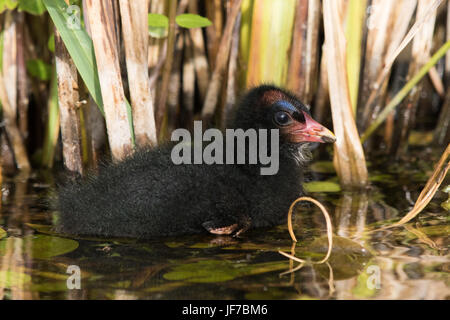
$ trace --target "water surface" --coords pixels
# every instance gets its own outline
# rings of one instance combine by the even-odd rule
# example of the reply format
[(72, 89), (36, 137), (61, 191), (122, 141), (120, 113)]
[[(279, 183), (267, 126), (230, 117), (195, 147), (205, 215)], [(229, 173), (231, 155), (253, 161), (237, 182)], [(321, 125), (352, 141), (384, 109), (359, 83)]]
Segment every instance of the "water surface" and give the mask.
[[(285, 224), (274, 228), (248, 232), (239, 239), (206, 235), (162, 239), (151, 241), (139, 241), (127, 239), (98, 239), (72, 238), (54, 234), (50, 228), (58, 213), (50, 211), (45, 204), (49, 188), (53, 186), (52, 174), (36, 172), (29, 178), (20, 177), (4, 178), (2, 189), (2, 204), (0, 214), (0, 299), (446, 299), (450, 298), (449, 214), (441, 205), (449, 196), (440, 190), (420, 216), (404, 226), (381, 231), (373, 230), (397, 220), (411, 209), (439, 157), (438, 152), (421, 148), (406, 160), (395, 163), (384, 157), (369, 166), (372, 187), (364, 192), (341, 192), (335, 183), (337, 179), (329, 163), (313, 163), (309, 179), (330, 182), (325, 192), (314, 192), (309, 195), (324, 203), (332, 216), (335, 237), (332, 255), (327, 263), (301, 265), (277, 253), (281, 250), (312, 261), (320, 261), (327, 251), (324, 218), (318, 209), (311, 205), (299, 205), (294, 215), (294, 226), (299, 241), (294, 247)], [(69, 266), (78, 266), (81, 272), (80, 289), (68, 289)]]

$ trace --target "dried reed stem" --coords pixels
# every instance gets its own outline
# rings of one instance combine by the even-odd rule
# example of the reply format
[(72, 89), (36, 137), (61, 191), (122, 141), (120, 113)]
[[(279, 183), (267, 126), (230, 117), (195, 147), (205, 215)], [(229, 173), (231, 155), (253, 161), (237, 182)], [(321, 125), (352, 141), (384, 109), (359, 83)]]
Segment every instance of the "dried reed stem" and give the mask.
[(116, 160), (120, 160), (131, 154), (133, 149), (132, 142), (132, 135), (127, 112), (127, 102), (124, 93), (119, 62), (119, 56), (117, 39), (114, 25), (113, 0), (96, 1), (94, 0), (86, 0), (86, 6), (95, 52), (104, 106), (106, 124), (109, 142), (112, 154)]
[(3, 77), (0, 77), (0, 102), (2, 103), (3, 117), (6, 131), (13, 150), (17, 165), (18, 169), (25, 171), (29, 171), (31, 168), (28, 158), (25, 146), (20, 132), (16, 124), (15, 114), (14, 110), (9, 102), (9, 100), (4, 83)]
[(372, 123), (362, 135), (361, 138), (361, 142), (364, 143), (369, 137), (384, 121), (389, 114), (403, 99), (428, 72), (431, 67), (437, 63), (437, 61), (441, 59), (450, 48), (450, 41), (447, 41), (430, 59), (419, 71), (392, 99), (379, 115), (376, 120)]
[(5, 81), (4, 84), (10, 105), (14, 114), (14, 119), (17, 114), (17, 43), (17, 25), (16, 12), (7, 10), (5, 14), (3, 42), (4, 40), (3, 51), (3, 65), (2, 76)]
[(346, 62), (346, 42), (343, 27), (338, 12), (339, 12), (338, 1), (332, 0), (324, 0), (323, 5), (325, 33), (325, 47), (327, 54), (327, 64), (330, 92), (330, 97), (333, 120), (334, 131), (337, 138), (335, 145), (334, 160), (336, 170), (342, 184), (345, 188), (362, 187), (368, 184), (368, 175), (362, 146), (358, 141), (358, 135), (351, 105), (349, 92)]
[[(387, 79), (393, 64), (397, 57), (420, 30), (425, 23), (435, 14), (436, 9), (443, 0), (435, 0), (426, 7), (425, 14), (421, 15), (421, 19), (417, 19), (416, 21), (404, 38), (400, 41), (402, 34), (401, 30), (405, 30), (409, 24), (410, 16), (408, 15), (414, 13), (415, 4), (411, 2), (403, 2), (403, 4), (408, 6), (401, 9), (398, 14), (400, 18), (399, 23), (395, 24), (393, 29), (399, 31), (394, 33), (394, 37), (390, 43), (384, 61), (384, 66), (381, 72), (379, 72), (375, 82), (371, 86), (370, 96), (365, 103), (363, 119), (362, 118), (364, 124), (363, 128), (366, 128), (370, 122), (378, 116), (378, 112), (373, 112), (376, 102), (382, 91), (385, 87), (383, 84)], [(372, 113), (371, 118), (368, 117)], [(397, 4), (400, 5), (401, 1)]]
[(60, 114), (60, 123), (63, 151), (64, 165), (69, 171), (76, 172), (80, 174), (84, 174), (83, 165), (83, 161), (81, 133), (80, 112), (78, 104), (79, 99), (78, 84), (78, 77), (77, 70), (57, 30), (55, 28), (55, 51), (56, 69), (58, 85), (58, 98)]
[(400, 226), (405, 224), (410, 221), (418, 215), (428, 204), (432, 199), (437, 191), (444, 180), (450, 168), (450, 144), (448, 144), (446, 148), (434, 170), (432, 176), (428, 179), (427, 183), (420, 194), (414, 205), (413, 209), (408, 212), (401, 220), (393, 224), (369, 231), (373, 232), (387, 229)]
[(177, 7), (177, 0), (169, 0), (169, 27), (167, 43), (167, 53), (163, 69), (162, 81), (161, 86), (159, 90), (159, 97), (157, 105), (156, 116), (156, 125), (158, 133), (158, 138), (164, 135), (163, 131), (164, 129), (163, 123), (165, 115), (166, 115), (168, 90), (169, 86), (174, 55), (175, 44), (176, 36), (175, 32), (176, 28), (175, 19)]
[[(201, 100), (205, 99), (206, 93), (208, 88), (209, 82), (210, 73), (209, 68), (208, 61), (206, 57), (206, 51), (204, 42), (203, 31), (199, 28), (190, 28), (189, 32), (193, 45), (193, 60), (195, 68), (195, 73), (197, 78), (197, 82)], [(189, 0), (189, 12), (196, 14), (198, 13), (197, 2), (196, 0)]]
[[(318, 206), (321, 210), (324, 216), (326, 221), (328, 242), (328, 248), (326, 256), (321, 260), (317, 262), (311, 262), (314, 264), (320, 264), (326, 262), (331, 254), (333, 245), (333, 235), (331, 219), (329, 214), (325, 207), (318, 201), (312, 198), (308, 197), (300, 197), (294, 201), (291, 205), (289, 209), (288, 216), (288, 227), (289, 233), (293, 242), (297, 242), (293, 229), (292, 224), (292, 216), (293, 210), (296, 204), (301, 201), (306, 201), (311, 202)], [(307, 262), (307, 261), (281, 251), (277, 251), (281, 254), (285, 256), (298, 262), (303, 263)]]
[[(416, 20), (421, 21), (426, 19), (426, 21), (419, 30), (413, 40), (412, 47), (412, 58), (409, 66), (408, 75), (408, 79), (414, 76), (429, 59), (432, 45), (434, 28), (436, 17), (436, 8), (433, 14), (428, 14), (429, 0), (419, 0), (418, 3), (416, 16)], [(394, 138), (395, 143), (394, 144), (395, 152), (397, 156), (406, 151), (410, 131), (415, 122), (415, 117), (422, 87), (422, 83), (418, 83), (416, 87), (411, 92), (401, 108), (399, 116), (399, 120), (395, 128)]]
[(151, 97), (148, 70), (148, 21), (147, 16), (148, 8), (147, 1), (141, 1), (119, 0), (121, 14), (122, 28), (126, 57), (126, 61), (132, 108), (133, 120), (137, 146), (141, 147), (157, 145), (157, 139), (154, 114), (153, 98)]

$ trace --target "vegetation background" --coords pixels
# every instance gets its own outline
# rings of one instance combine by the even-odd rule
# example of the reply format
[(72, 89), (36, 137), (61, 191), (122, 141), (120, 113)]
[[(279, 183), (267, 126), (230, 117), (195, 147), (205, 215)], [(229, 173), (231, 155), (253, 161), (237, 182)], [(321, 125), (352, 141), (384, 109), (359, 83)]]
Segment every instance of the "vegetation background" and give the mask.
[(407, 156), (410, 141), (443, 149), (450, 142), (450, 52), (450, 3), (443, 0), (182, 0), (93, 0), (75, 1), (53, 0), (0, 0), (1, 57), (0, 98), (2, 107), (1, 150), (1, 166), (5, 173), (27, 172), (32, 168), (52, 168), (57, 163), (64, 163), (66, 170), (81, 174), (96, 166), (105, 153), (120, 161), (138, 147), (154, 146), (169, 138), (171, 130), (177, 127), (191, 128), (193, 119), (202, 119), (221, 128), (239, 96), (246, 88), (263, 83), (273, 83), (291, 90), (312, 107), (312, 113), (317, 120), (333, 128), (338, 139), (333, 151), (334, 163), (342, 186), (349, 188), (365, 186), (368, 180), (365, 158), (387, 153), (398, 159)]

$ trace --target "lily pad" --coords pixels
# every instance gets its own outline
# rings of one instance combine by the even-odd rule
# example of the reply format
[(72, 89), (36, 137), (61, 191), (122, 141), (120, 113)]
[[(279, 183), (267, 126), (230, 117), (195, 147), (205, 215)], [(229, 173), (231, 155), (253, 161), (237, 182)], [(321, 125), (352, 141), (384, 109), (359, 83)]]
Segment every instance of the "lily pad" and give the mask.
[(47, 259), (56, 256), (62, 255), (73, 251), (78, 248), (79, 245), (77, 241), (69, 239), (51, 236), (43, 235), (38, 235), (34, 236), (26, 236), (32, 238), (32, 254), (34, 258), (43, 259)]
[(68, 290), (66, 281), (53, 281), (49, 282), (45, 282), (36, 284), (33, 283), (31, 286), (31, 290), (34, 292), (65, 292)]
[[(333, 236), (333, 247), (331, 255), (328, 261), (333, 271), (335, 280), (347, 279), (358, 275), (363, 269), (372, 256), (369, 251), (358, 243), (347, 238), (337, 236)], [(322, 258), (328, 249), (328, 237), (320, 237), (313, 241), (305, 250), (316, 254), (321, 253)], [(315, 266), (319, 273), (324, 275), (324, 277), (328, 277), (329, 269), (325, 264)]]
[(370, 264), (368, 263), (365, 269), (357, 278), (357, 284), (352, 290), (353, 295), (358, 298), (366, 299), (374, 297), (377, 293), (377, 288), (368, 286), (368, 281), (369, 283), (371, 274), (367, 272), (370, 265), (371, 266), (375, 266), (377, 265)]
[[(22, 243), (23, 248), (24, 252), (28, 253), (29, 252), (32, 257), (38, 259), (48, 259), (57, 256), (65, 254), (73, 251), (78, 248), (78, 242), (74, 240), (63, 238), (51, 236), (44, 235), (38, 234), (40, 235), (29, 235), (24, 237)], [(12, 238), (7, 238), (0, 241), (0, 256), (4, 255), (5, 251), (5, 242)], [(31, 253), (28, 246), (28, 244), (31, 248)]]
[(19, 272), (11, 271), (0, 271), (0, 287), (4, 287), (8, 288), (15, 287), (21, 287), (25, 284), (31, 282), (31, 276), (27, 274)]
[(215, 283), (228, 281), (239, 277), (264, 273), (273, 271), (284, 270), (287, 266), (285, 261), (272, 262), (252, 264), (234, 263), (232, 261), (222, 260), (205, 260), (182, 265), (174, 267), (171, 272), (165, 273), (163, 277), (168, 280), (183, 281), (198, 283)]
[(48, 225), (34, 224), (30, 223), (26, 223), (26, 225), (35, 230), (41, 233), (42, 233), (50, 235), (56, 235), (57, 233), (53, 231), (52, 230), (52, 226)]
[(305, 190), (310, 193), (323, 192), (338, 192), (342, 191), (340, 185), (334, 182), (328, 181), (312, 181), (314, 182), (310, 182), (304, 183)]

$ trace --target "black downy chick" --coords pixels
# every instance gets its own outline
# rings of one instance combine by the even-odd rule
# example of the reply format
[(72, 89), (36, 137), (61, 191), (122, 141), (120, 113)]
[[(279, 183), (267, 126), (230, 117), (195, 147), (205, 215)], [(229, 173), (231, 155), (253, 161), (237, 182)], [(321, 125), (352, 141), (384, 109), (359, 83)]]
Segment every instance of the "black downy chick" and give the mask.
[(99, 174), (67, 185), (58, 190), (57, 207), (60, 213), (56, 230), (67, 234), (112, 237), (150, 238), (207, 232), (214, 234), (238, 235), (249, 228), (266, 227), (281, 224), (286, 217), (291, 202), (302, 194), (303, 167), (308, 157), (308, 142), (335, 142), (335, 137), (331, 132), (311, 118), (308, 108), (292, 94), (273, 86), (263, 85), (250, 90), (240, 101), (233, 116), (228, 123), (227, 128), (238, 129), (279, 129), (279, 171), (273, 175), (261, 175), (260, 164), (190, 164), (175, 165), (170, 157), (174, 143), (144, 151), (139, 151), (124, 161), (101, 168)]

